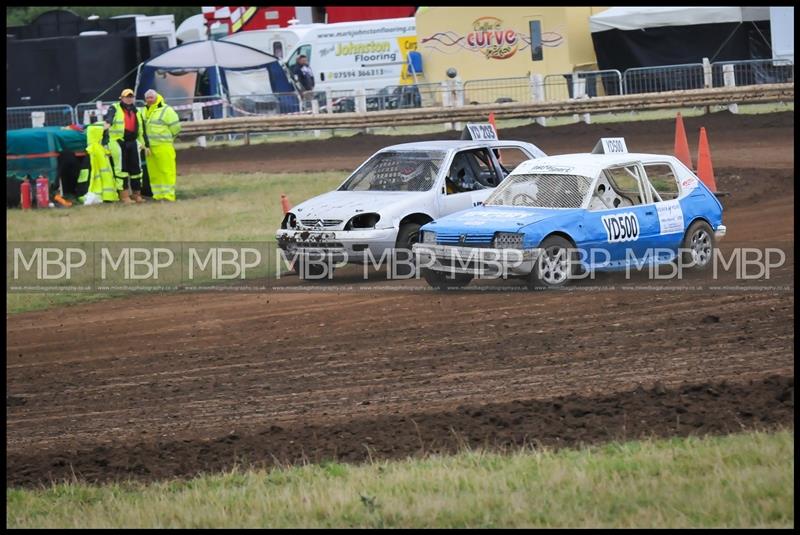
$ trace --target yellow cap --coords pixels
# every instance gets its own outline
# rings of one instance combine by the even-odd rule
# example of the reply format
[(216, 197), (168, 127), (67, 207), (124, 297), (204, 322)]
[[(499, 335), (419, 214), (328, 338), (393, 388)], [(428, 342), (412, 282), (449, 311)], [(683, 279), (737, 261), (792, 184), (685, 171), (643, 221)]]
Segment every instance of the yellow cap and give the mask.
[(132, 89), (131, 89), (128, 88), (123, 90), (120, 96), (120, 98), (130, 95), (134, 95), (134, 93)]

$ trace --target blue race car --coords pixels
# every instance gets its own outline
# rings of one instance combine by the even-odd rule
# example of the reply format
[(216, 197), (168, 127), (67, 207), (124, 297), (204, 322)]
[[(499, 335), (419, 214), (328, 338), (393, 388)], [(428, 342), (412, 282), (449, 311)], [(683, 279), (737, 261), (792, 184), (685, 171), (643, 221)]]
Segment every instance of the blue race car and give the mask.
[(561, 287), (571, 279), (583, 277), (596, 270), (616, 270), (678, 261), (684, 267), (702, 270), (711, 265), (716, 240), (724, 236), (727, 228), (722, 224), (722, 205), (694, 173), (673, 156), (623, 152), (611, 154), (573, 154), (539, 158), (521, 163), (480, 206), (455, 213), (422, 226), (420, 242), (413, 247), (421, 273), (430, 285), (440, 289), (465, 286), (475, 277), (524, 277), (530, 288)]

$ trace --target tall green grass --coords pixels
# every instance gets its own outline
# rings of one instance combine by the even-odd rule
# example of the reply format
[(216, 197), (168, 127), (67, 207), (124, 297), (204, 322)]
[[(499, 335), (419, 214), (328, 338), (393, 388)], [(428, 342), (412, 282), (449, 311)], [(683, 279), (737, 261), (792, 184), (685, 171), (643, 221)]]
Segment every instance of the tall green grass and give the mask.
[(770, 434), (759, 432), (720, 437), (689, 438), (609, 444), (580, 450), (542, 451), (519, 450), (506, 455), (476, 451), (395, 462), (376, 462), (359, 466), (332, 463), (259, 471), (235, 471), (222, 475), (210, 475), (189, 481), (169, 481), (149, 485), (125, 484), (102, 486), (59, 484), (43, 490), (7, 489), (7, 527), (489, 527), (792, 527), (794, 520), (793, 429)]

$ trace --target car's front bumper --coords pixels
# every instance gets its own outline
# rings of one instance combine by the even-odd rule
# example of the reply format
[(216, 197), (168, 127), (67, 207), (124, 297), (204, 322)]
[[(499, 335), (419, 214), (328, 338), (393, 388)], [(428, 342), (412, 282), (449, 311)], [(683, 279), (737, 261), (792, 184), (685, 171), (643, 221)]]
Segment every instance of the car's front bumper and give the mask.
[(415, 255), (418, 267), (452, 274), (461, 273), (470, 274), (481, 277), (492, 278), (527, 275), (532, 271), (535, 263), (542, 251), (540, 248), (520, 249), (500, 249), (476, 247), (464, 247), (422, 243), (413, 245), (413, 251)]
[(282, 229), (277, 231), (276, 236), (278, 247), (284, 251), (287, 256), (304, 255), (324, 256), (334, 262), (343, 263), (363, 262), (370, 259), (377, 261), (395, 246), (398, 230), (391, 228), (347, 231), (341, 230), (294, 230)]

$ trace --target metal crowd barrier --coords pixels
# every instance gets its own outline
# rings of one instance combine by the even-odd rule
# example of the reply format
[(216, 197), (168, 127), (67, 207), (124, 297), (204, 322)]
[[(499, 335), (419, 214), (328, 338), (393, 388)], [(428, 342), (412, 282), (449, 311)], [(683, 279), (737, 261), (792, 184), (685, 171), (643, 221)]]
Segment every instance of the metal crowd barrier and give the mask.
[(472, 104), (507, 103), (511, 102), (524, 103), (531, 103), (532, 99), (531, 82), (529, 77), (516, 77), (512, 78), (502, 78), (492, 79), (470, 80), (464, 82), (465, 104)]
[[(90, 124), (98, 121), (102, 121), (109, 106), (119, 101), (114, 101), (102, 101), (99, 109), (96, 102), (88, 103), (81, 103), (75, 106), (75, 116), (77, 124)], [(139, 100), (135, 102), (136, 107), (143, 108), (145, 104), (144, 101)]]
[(231, 95), (229, 99), (230, 117), (253, 116), (278, 115), (282, 114), (295, 113), (300, 110), (303, 103), (300, 97), (297, 93), (279, 93), (255, 95)]
[(623, 74), (617, 70), (597, 70), (595, 71), (582, 71), (544, 76), (544, 101), (551, 101), (567, 100), (577, 98), (603, 96), (613, 96), (623, 94)]
[(762, 59), (764, 60), (724, 61), (711, 63), (714, 87), (722, 87), (726, 85), (724, 76), (726, 71), (732, 71), (734, 82), (736, 86), (756, 85), (776, 83), (789, 83), (794, 81), (794, 69), (793, 62), (785, 60)]
[[(742, 86), (794, 82), (794, 63), (787, 60), (753, 60), (708, 62), (627, 69), (623, 74), (616, 70), (578, 71), (560, 74), (461, 81), (457, 79), (440, 82), (390, 86), (378, 90), (314, 91), (301, 94), (296, 92), (255, 95), (233, 95), (228, 98), (218, 95), (170, 99), (166, 100), (178, 113), (182, 121), (231, 117), (350, 112), (359, 112), (501, 103), (530, 103), (568, 100), (587, 97), (621, 95), (717, 87)], [(81, 103), (73, 108), (67, 105), (7, 107), (7, 130), (44, 126), (64, 126), (74, 123), (87, 124), (101, 119), (108, 106), (117, 101), (103, 101), (98, 108), (97, 102)], [(137, 101), (137, 106), (144, 107), (144, 101)]]
[(36, 127), (53, 126), (66, 126), (75, 123), (74, 109), (68, 105), (49, 105), (47, 106), (37, 106), (15, 107), (7, 108), (7, 130), (12, 130)]
[(636, 68), (627, 69), (623, 76), (623, 88), (624, 94), (632, 94), (681, 90), (700, 89), (706, 87), (706, 72), (702, 63)]

